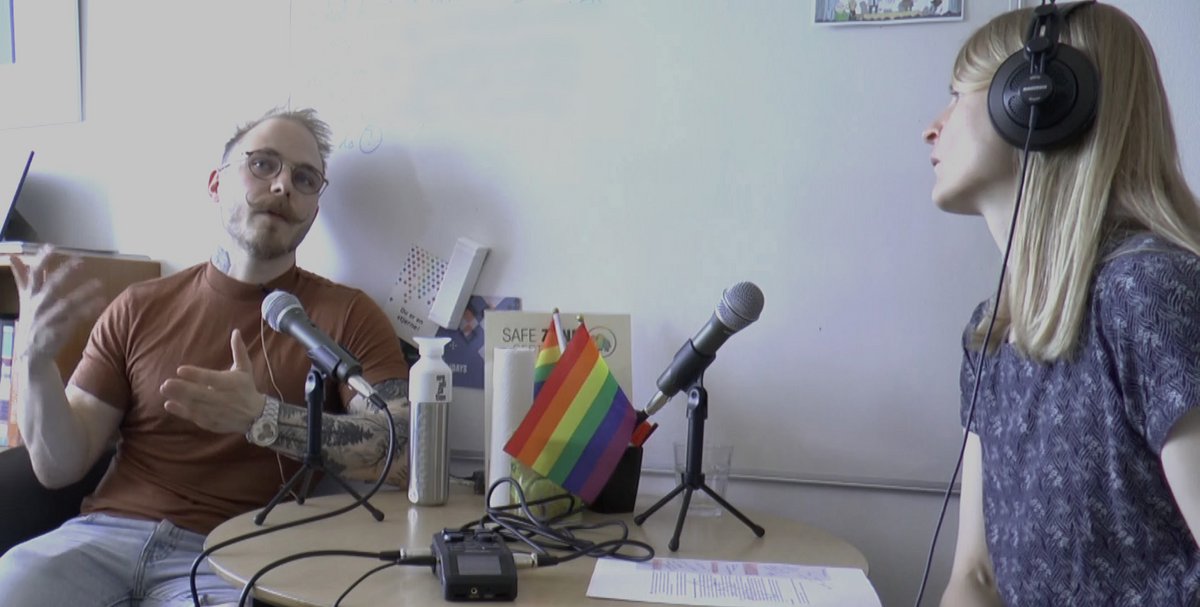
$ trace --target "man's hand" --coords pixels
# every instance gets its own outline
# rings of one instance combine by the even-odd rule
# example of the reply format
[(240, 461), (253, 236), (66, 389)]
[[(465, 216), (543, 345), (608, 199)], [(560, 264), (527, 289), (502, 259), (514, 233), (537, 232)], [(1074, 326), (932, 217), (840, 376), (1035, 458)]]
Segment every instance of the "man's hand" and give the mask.
[(95, 318), (105, 305), (101, 282), (96, 278), (80, 281), (77, 276), (82, 260), (75, 256), (62, 256), (49, 246), (42, 246), (29, 266), (18, 256), (10, 256), (12, 272), (17, 289), (22, 326), (14, 354), (34, 358), (55, 356), (67, 340), (83, 321)]
[(160, 388), (161, 394), (167, 399), (164, 405), (166, 411), (192, 422), (204, 429), (218, 433), (245, 433), (260, 414), (265, 404), (265, 397), (257, 390), (248, 351), (237, 329), (231, 333), (230, 345), (233, 359), (231, 369), (223, 371), (206, 369), (188, 365), (179, 366), (176, 377), (165, 381)]

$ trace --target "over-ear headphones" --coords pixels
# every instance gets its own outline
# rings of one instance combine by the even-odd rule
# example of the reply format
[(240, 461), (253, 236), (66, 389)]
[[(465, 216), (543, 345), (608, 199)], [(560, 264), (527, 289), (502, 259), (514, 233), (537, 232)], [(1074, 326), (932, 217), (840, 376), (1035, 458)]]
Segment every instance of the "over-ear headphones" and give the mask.
[[(1029, 149), (1034, 151), (1050, 149), (1069, 143), (1086, 132), (1095, 120), (1099, 95), (1099, 74), (1093, 63), (1080, 51), (1058, 41), (1060, 30), (1072, 12), (1095, 1), (1076, 2), (1060, 7), (1051, 0), (1035, 9), (1023, 49), (1012, 55), (999, 67), (991, 82), (988, 93), (988, 113), (994, 126), (1003, 139), (1016, 147), (1024, 148), (1028, 137)], [(1037, 108), (1032, 135), (1029, 128), (1032, 108)]]

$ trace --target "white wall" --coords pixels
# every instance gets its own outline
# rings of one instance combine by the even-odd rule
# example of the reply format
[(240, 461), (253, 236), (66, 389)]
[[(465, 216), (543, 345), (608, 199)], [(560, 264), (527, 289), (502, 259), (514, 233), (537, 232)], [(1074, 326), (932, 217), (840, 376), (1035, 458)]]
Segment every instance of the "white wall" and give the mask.
[[(957, 335), (973, 303), (986, 296), (999, 260), (979, 221), (939, 214), (928, 203), (931, 174), (919, 130), (942, 108), (953, 52), (970, 31), (1010, 4), (1001, 0), (967, 0), (965, 23), (849, 28), (814, 27), (809, 2), (490, 2), (498, 27), (488, 35), (466, 3), (269, 0), (189, 3), (81, 1), (85, 121), (75, 124), (5, 131), (0, 146), (39, 150), (21, 210), (47, 241), (152, 254), (173, 271), (208, 257), (215, 220), (204, 185), (233, 124), (279, 102), (321, 100), (341, 137), (379, 122), (391, 138), (381, 155), (339, 152), (332, 164), (333, 186), (301, 262), (382, 298), (409, 242), (465, 235), (494, 246), (478, 291), (524, 297), (526, 309), (575, 308), (633, 314), (635, 402), (644, 402), (672, 352), (706, 320), (725, 285), (753, 279), (767, 294), (763, 319), (729, 341), (706, 378), (713, 404), (709, 437), (740, 442), (735, 467), (745, 475), (783, 477), (782, 482), (734, 481), (735, 504), (804, 520), (843, 535), (865, 551), (885, 605), (912, 604), (941, 497), (932, 493), (813, 485), (807, 479), (931, 487), (948, 480), (957, 450)], [(1186, 172), (1195, 188), (1200, 182), (1200, 84), (1191, 78), (1200, 5), (1186, 0), (1120, 0), (1154, 41), (1173, 104)], [(388, 39), (380, 32), (352, 43), (331, 34), (362, 31), (363, 23), (338, 23), (335, 16), (377, 5), (386, 25), (414, 5), (428, 25), (463, 38), (437, 39), (416, 27)], [(664, 469), (686, 424), (678, 401), (663, 411), (662, 427), (648, 446), (647, 465)], [(932, 597), (944, 582), (955, 520), (953, 503), (936, 562)], [(481, 430), (480, 402), (464, 398), (462, 448)], [(595, 227), (578, 237), (567, 230), (572, 220), (612, 217), (610, 242)], [(556, 33), (541, 17), (567, 28), (556, 62), (542, 55)], [(536, 70), (486, 65), (523, 55)], [(602, 268), (583, 280), (571, 272), (585, 262)], [(371, 250), (388, 253), (370, 263), (348, 264)], [(306, 27), (327, 28), (329, 36), (301, 37)], [(565, 90), (544, 85), (550, 77), (566, 79)], [(570, 252), (579, 241), (602, 253)], [(529, 98), (513, 82), (539, 87)], [(353, 60), (365, 48), (376, 52), (368, 61)], [(534, 245), (548, 239), (555, 257)], [(468, 12), (461, 21), (439, 9)], [(566, 11), (591, 11), (587, 22)]]

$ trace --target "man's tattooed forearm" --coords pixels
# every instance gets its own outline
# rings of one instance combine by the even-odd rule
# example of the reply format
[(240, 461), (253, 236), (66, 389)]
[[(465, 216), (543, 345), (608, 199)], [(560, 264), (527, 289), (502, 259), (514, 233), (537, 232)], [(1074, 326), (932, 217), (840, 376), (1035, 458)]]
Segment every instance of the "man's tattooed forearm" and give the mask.
[[(325, 470), (340, 475), (348, 470), (361, 470), (381, 467), (387, 454), (388, 440), (388, 415), (379, 412), (366, 415), (342, 415), (328, 414), (321, 417), (321, 441), (320, 456)], [(308, 412), (305, 408), (284, 404), (280, 409), (279, 427), (280, 436), (273, 448), (281, 453), (298, 460), (303, 460), (308, 448)], [(403, 470), (408, 448), (408, 417), (393, 410), (392, 415), (396, 429), (396, 441), (391, 478), (408, 478)]]
[(376, 384), (373, 387), (377, 394), (386, 401), (391, 401), (408, 397), (408, 380), (396, 378), (383, 381)]

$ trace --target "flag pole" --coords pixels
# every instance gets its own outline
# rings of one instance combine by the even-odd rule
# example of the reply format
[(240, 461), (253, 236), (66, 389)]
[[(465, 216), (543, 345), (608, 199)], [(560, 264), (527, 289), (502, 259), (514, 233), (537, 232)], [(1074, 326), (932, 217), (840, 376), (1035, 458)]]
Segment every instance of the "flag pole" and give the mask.
[(565, 350), (566, 345), (565, 334), (560, 317), (559, 309), (555, 307), (552, 312), (552, 318), (556, 333), (556, 337), (558, 344), (560, 356)]

